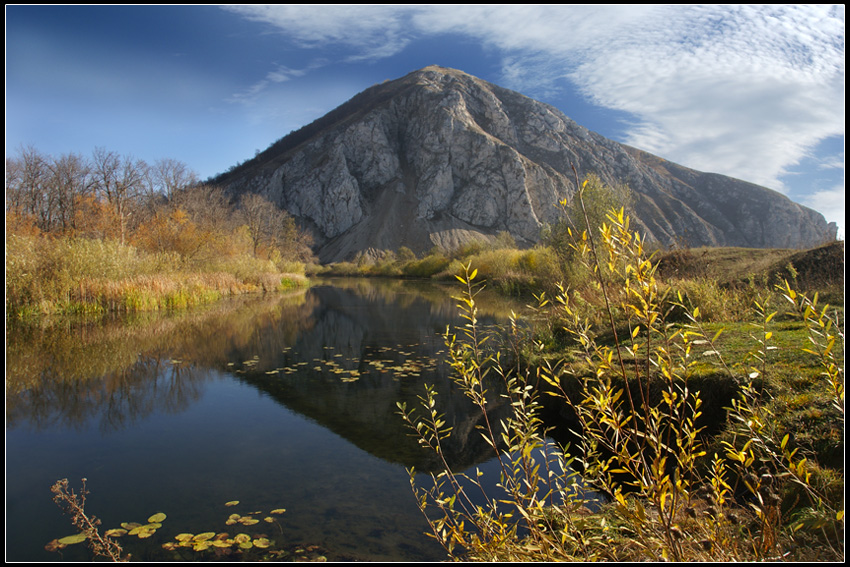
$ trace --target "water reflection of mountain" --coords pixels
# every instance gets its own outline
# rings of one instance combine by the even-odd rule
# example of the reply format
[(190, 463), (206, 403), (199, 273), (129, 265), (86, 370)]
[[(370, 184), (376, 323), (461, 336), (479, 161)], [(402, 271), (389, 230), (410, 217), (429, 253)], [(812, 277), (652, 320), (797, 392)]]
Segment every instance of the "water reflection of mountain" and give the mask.
[[(14, 329), (7, 335), (6, 402), (7, 429), (26, 425), (39, 431), (59, 425), (74, 428), (96, 422), (103, 431), (121, 430), (158, 412), (181, 412), (199, 398), (209, 378), (226, 371), (266, 393), (285, 406), (304, 415), (379, 458), (429, 471), (435, 464), (434, 455), (422, 450), (398, 416), (397, 401), (414, 408), (427, 382), (439, 391), (438, 408), (455, 431), (445, 448), (454, 468), (464, 469), (493, 455), (475, 428), (480, 417), (450, 379), (442, 336), (447, 326), (463, 323), (444, 287), (397, 281), (340, 280), (291, 295), (227, 302), (178, 314), (148, 315), (96, 325)], [(493, 386), (491, 420), (500, 419), (508, 409)], [(482, 297), (482, 313), (500, 314), (507, 306), (500, 300), (487, 305)], [(484, 324), (497, 317), (480, 316)]]
[[(483, 418), (451, 380), (442, 336), (447, 326), (461, 323), (452, 304), (444, 299), (435, 303), (417, 295), (381, 294), (373, 288), (369, 294), (339, 287), (321, 286), (310, 290), (318, 298), (311, 328), (300, 335), (291, 352), (259, 352), (259, 361), (243, 374), (245, 380), (288, 407), (307, 416), (379, 458), (424, 470), (434, 470), (438, 465), (436, 455), (421, 448), (399, 416), (397, 402), (405, 402), (409, 408), (417, 407), (426, 382), (439, 392), (437, 408), (454, 430), (444, 447), (449, 463), (458, 471), (493, 457), (493, 450), (482, 438), (476, 427)], [(510, 408), (498, 394), (498, 384), (493, 384), (489, 418), (493, 423), (505, 417)], [(306, 369), (294, 374), (285, 371), (306, 362)]]

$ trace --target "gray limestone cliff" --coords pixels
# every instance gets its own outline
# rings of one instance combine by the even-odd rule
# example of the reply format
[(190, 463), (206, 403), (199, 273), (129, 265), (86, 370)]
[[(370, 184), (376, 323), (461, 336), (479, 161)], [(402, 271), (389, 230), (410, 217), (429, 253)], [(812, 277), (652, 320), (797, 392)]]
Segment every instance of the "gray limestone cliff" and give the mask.
[(581, 177), (594, 173), (609, 185), (626, 183), (633, 192), (633, 224), (651, 239), (664, 245), (684, 242), (694, 246), (720, 246), (806, 248), (835, 238), (835, 226), (826, 222), (822, 215), (766, 188), (721, 175), (695, 171), (607, 139), (580, 126), (553, 107), (455, 70), (432, 66), (367, 89), (322, 118), (285, 137), (249, 161), (214, 180), (234, 193), (258, 192), (278, 204), (313, 232), (319, 259), (328, 262), (406, 246), (419, 254), (437, 245), (450, 249), (472, 238), (489, 237), (506, 230), (522, 245), (537, 242), (542, 224), (558, 219), (558, 202), (574, 193), (572, 163)]

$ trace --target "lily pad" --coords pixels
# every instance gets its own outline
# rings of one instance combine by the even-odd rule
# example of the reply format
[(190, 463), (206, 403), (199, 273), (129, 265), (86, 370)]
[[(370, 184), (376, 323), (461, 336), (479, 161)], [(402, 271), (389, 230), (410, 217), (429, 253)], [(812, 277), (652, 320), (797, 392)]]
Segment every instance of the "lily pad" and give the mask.
[(196, 541), (193, 546), (193, 550), (197, 552), (206, 550), (213, 546), (213, 543), (208, 540), (202, 541)]
[(64, 537), (58, 540), (58, 543), (64, 545), (71, 545), (80, 543), (86, 540), (87, 536), (83, 533), (78, 534)]
[(193, 537), (193, 541), (197, 542), (206, 541), (212, 538), (216, 535), (215, 532), (203, 532), (205, 533), (198, 534)]
[(235, 542), (241, 544), (241, 543), (250, 542), (252, 538), (251, 537), (250, 535), (244, 533), (240, 533), (233, 538)]
[(275, 509), (270, 512), (272, 514), (276, 514), (276, 515), (285, 513), (286, 510), (282, 508), (278, 508), (280, 509)]
[(265, 549), (269, 547), (271, 543), (267, 538), (257, 538), (252, 541), (253, 545), (258, 548), (263, 549)]
[(151, 523), (160, 523), (166, 519), (166, 514), (160, 512), (155, 514), (148, 518), (148, 522)]
[(230, 507), (238, 505), (240, 501), (238, 500), (235, 500), (227, 502), (224, 505)]
[(124, 522), (120, 524), (122, 528), (129, 530), (140, 527), (142, 525), (141, 524), (134, 522)]
[(105, 532), (106, 537), (120, 537), (127, 534), (128, 530), (121, 528), (113, 528), (115, 529), (110, 529)]
[(177, 535), (176, 534), (175, 539), (178, 541), (186, 541), (190, 540), (194, 538), (194, 534), (188, 533), (181, 533)]

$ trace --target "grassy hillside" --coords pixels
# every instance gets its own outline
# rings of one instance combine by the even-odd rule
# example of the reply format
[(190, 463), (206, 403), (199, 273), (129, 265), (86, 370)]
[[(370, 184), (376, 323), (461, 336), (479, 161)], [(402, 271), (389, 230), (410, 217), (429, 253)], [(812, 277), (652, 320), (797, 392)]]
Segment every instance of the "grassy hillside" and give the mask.
[(698, 248), (670, 251), (658, 255), (659, 273), (665, 278), (712, 278), (722, 285), (731, 287), (745, 285), (752, 281), (774, 283), (783, 279), (795, 279), (802, 288), (814, 290), (825, 290), (836, 286), (843, 291), (844, 273), (844, 241), (836, 241), (810, 250), (768, 249), (757, 249), (722, 247), (718, 248)]

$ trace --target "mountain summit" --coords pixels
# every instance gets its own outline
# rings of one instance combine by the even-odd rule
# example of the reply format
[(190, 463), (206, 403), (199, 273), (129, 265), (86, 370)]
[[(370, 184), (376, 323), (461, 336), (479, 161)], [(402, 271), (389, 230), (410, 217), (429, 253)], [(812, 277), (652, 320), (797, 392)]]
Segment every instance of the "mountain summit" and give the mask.
[(773, 190), (721, 175), (698, 172), (603, 137), (580, 126), (553, 107), (453, 69), (431, 66), (369, 88), (318, 120), (286, 136), (255, 157), (213, 180), (233, 193), (258, 192), (278, 204), (314, 233), (319, 258), (327, 263), (406, 246), (418, 254), (438, 245), (449, 249), (473, 238), (489, 237), (506, 230), (522, 245), (537, 242), (542, 224), (556, 220), (561, 213), (556, 203), (571, 198), (575, 190), (571, 165), (575, 165), (581, 178), (594, 173), (607, 185), (627, 184), (633, 194), (632, 223), (650, 239), (662, 244), (685, 243), (694, 246), (807, 248), (835, 238), (836, 228), (819, 213), (795, 203)]

